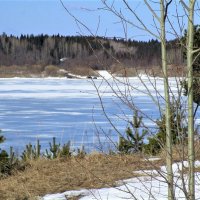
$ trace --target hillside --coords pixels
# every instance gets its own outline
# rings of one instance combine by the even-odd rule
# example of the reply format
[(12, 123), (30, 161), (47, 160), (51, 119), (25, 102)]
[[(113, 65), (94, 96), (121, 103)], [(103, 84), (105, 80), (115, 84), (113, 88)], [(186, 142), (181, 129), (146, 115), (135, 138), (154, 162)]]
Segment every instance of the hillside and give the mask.
[[(4, 72), (6, 66), (28, 66), (33, 72), (38, 73), (44, 70), (44, 67), (48, 65), (54, 65), (69, 70), (76, 68), (77, 73), (80, 73), (88, 68), (97, 69), (110, 69), (114, 70), (120, 66), (141, 68), (146, 69), (160, 66), (160, 43), (156, 40), (151, 40), (147, 42), (130, 40), (127, 41), (115, 38), (111, 39), (101, 37), (65, 36), (55, 35), (51, 36), (45, 35), (40, 35), (36, 36), (32, 35), (22, 35), (19, 37), (3, 34), (0, 37), (0, 67), (4, 66)], [(182, 66), (183, 62), (181, 49), (176, 41), (168, 42), (168, 64), (178, 66)], [(38, 65), (36, 68), (30, 67)]]

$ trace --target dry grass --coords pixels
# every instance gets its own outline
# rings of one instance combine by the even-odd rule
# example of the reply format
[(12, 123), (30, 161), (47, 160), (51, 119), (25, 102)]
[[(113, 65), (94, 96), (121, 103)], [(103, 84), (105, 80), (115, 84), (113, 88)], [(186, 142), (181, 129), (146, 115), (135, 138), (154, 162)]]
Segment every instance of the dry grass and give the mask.
[(69, 69), (67, 70), (73, 74), (83, 76), (97, 76), (98, 74), (93, 70), (89, 67), (87, 66), (74, 66)]
[[(12, 66), (0, 66), (0, 78), (4, 78), (21, 77), (46, 77), (50, 76), (55, 77), (65, 76), (65, 73), (61, 74), (59, 70), (63, 68), (53, 65), (43, 66), (42, 65), (24, 66), (18, 66), (14, 65)], [(96, 74), (95, 71), (90, 68), (86, 66), (74, 66), (67, 70), (70, 72), (76, 75), (87, 76), (97, 76), (97, 72)]]
[(94, 188), (107, 187), (115, 185), (115, 181), (132, 177), (137, 176), (133, 171), (138, 170), (150, 169), (154, 169), (159, 166), (164, 164), (162, 160), (158, 161), (150, 162), (146, 161), (139, 156), (135, 155), (128, 155), (124, 156), (120, 155), (106, 155), (97, 154), (93, 155), (89, 155), (84, 158), (76, 158), (53, 160), (47, 160), (43, 159), (36, 161), (30, 163), (30, 167), (23, 172), (19, 172), (12, 176), (7, 178), (0, 181), (0, 199), (9, 200), (14, 200), (27, 198), (28, 199), (32, 199), (36, 196), (41, 196), (50, 193), (65, 192), (63, 191), (84, 188)]
[(44, 69), (44, 67), (39, 65), (27, 66), (18, 66), (15, 65), (11, 66), (0, 66), (0, 78), (4, 78), (19, 77), (30, 77), (39, 76), (37, 77), (41, 76)]
[(59, 68), (59, 67), (52, 65), (47, 65), (49, 66), (45, 66), (45, 68), (43, 74), (46, 76), (58, 76)]
[(56, 77), (61, 76), (63, 75), (59, 73), (59, 67), (53, 65), (43, 66), (39, 65), (25, 66), (18, 66), (15, 65), (11, 66), (0, 66), (0, 78), (4, 78), (21, 77), (25, 77), (29, 78), (36, 77), (45, 77), (52, 76)]
[(120, 65), (112, 65), (111, 70), (110, 68), (111, 74), (117, 75), (115, 76), (128, 77), (134, 77), (139, 75), (137, 74), (144, 73), (145, 73), (145, 69), (144, 71), (143, 69), (138, 67), (139, 68), (129, 67), (124, 67)]
[[(188, 160), (188, 147), (187, 143), (183, 145), (178, 144), (180, 145), (174, 145), (173, 148), (172, 157), (174, 162), (184, 161)], [(194, 146), (195, 156), (195, 160), (200, 160), (200, 143), (199, 141), (195, 141)], [(166, 151), (163, 150), (161, 154), (162, 154), (161, 157), (166, 157)]]
[[(126, 67), (119, 65), (116, 64), (111, 66), (111, 73), (117, 75), (117, 76), (128, 77), (135, 77), (139, 75), (140, 74), (146, 74), (150, 76), (157, 77), (161, 77), (165, 76), (163, 74), (162, 68), (159, 66), (150, 66), (147, 68), (145, 68), (141, 66), (133, 67)], [(183, 66), (169, 65), (168, 68), (168, 76), (171, 77), (185, 77), (186, 75), (186, 68)]]
[[(35, 161), (31, 161), (25, 171), (16, 172), (11, 176), (4, 179), (0, 180), (0, 199), (5, 200), (26, 200), (24, 199), (32, 200), (36, 197), (46, 195), (44, 194), (63, 192), (69, 190), (76, 190), (84, 188), (98, 188), (114, 186), (116, 185), (116, 181), (139, 176), (141, 175), (133, 172), (135, 171), (142, 170), (159, 169), (161, 165), (165, 165), (166, 152), (162, 152), (160, 156), (164, 160), (149, 161), (144, 159), (143, 155), (105, 155), (97, 153), (88, 155), (83, 158), (75, 157), (64, 159), (65, 158), (52, 160), (42, 159)], [(187, 149), (185, 145), (184, 152), (180, 146), (174, 146), (173, 151), (173, 158), (176, 162), (181, 160), (181, 155), (186, 155), (182, 160), (187, 160)], [(200, 144), (196, 142), (196, 159), (199, 159), (200, 148)], [(187, 173), (187, 169), (184, 169), (183, 173)], [(200, 172), (200, 167), (195, 170)]]
[[(65, 76), (65, 74), (63, 74), (59, 73), (59, 71), (60, 67), (54, 65), (42, 66), (43, 65), (21, 66), (14, 65), (12, 66), (0, 66), (0, 78), (21, 77), (40, 77), (53, 76), (57, 77), (61, 76)], [(147, 74), (151, 76), (157, 76), (162, 77), (163, 75), (161, 68), (158, 66), (154, 66), (147, 68), (141, 67), (143, 66), (131, 67), (124, 67), (118, 64), (113, 64), (110, 69), (111, 73), (117, 75), (117, 76), (128, 77), (134, 77), (138, 75), (139, 74)], [(80, 65), (76, 65), (76, 64), (66, 69), (68, 71), (76, 75), (87, 76), (98, 76), (98, 74), (87, 65), (84, 64)], [(182, 66), (169, 65), (168, 75), (171, 76), (175, 76), (179, 77), (181, 76), (185, 76), (185, 68)]]

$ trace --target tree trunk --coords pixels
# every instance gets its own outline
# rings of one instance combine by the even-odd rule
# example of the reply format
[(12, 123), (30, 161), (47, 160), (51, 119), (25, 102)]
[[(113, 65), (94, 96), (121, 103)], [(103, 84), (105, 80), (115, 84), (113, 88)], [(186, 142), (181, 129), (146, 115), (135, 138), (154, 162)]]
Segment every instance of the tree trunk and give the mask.
[(168, 200), (170, 200), (174, 199), (173, 179), (172, 162), (172, 145), (171, 126), (171, 115), (170, 102), (169, 87), (168, 80), (167, 67), (166, 44), (165, 25), (165, 15), (168, 13), (165, 13), (165, 9), (164, 0), (160, 0), (161, 16), (160, 20), (161, 36), (160, 35), (161, 40), (161, 44), (162, 62), (162, 68), (164, 76), (164, 84), (165, 104), (165, 112), (166, 120), (165, 124), (166, 128), (166, 158), (167, 170), (168, 190)]
[(193, 113), (194, 115), (193, 106), (193, 65), (192, 67), (193, 59), (193, 44), (194, 30), (193, 26), (194, 18), (194, 10), (195, 0), (190, 0), (189, 2), (189, 6), (188, 25), (187, 44), (187, 59), (188, 79), (188, 152), (189, 172), (189, 180), (188, 184), (189, 192), (189, 198), (190, 200), (194, 200), (195, 198), (195, 189), (194, 170), (194, 120)]

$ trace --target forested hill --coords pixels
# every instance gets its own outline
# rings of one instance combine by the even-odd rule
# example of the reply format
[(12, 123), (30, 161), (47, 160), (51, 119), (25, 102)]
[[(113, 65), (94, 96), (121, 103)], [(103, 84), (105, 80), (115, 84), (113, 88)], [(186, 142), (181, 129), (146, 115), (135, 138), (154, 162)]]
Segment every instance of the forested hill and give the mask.
[[(2, 66), (21, 65), (19, 66), (28, 65), (64, 65), (64, 63), (69, 66), (77, 65), (80, 66), (89, 66), (93, 68), (108, 68), (120, 62), (129, 67), (145, 67), (160, 66), (160, 43), (156, 40), (151, 40), (147, 42), (130, 40), (126, 41), (114, 38), (112, 39), (107, 39), (102, 37), (68, 36), (66, 37), (58, 35), (51, 36), (45, 35), (40, 35), (36, 36), (30, 35), (21, 35), (20, 37), (12, 36), (8, 36), (5, 34), (0, 35), (0, 65)], [(176, 41), (168, 42), (168, 63), (171, 64), (181, 65), (183, 63), (181, 50)], [(61, 63), (60, 59), (66, 61)]]

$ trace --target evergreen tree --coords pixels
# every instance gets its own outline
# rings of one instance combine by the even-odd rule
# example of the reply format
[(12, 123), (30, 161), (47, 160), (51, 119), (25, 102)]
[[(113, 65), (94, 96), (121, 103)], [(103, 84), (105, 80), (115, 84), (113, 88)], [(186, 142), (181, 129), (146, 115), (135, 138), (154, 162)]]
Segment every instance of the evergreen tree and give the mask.
[[(193, 65), (192, 63), (193, 73), (193, 102), (196, 103), (196, 108), (194, 112), (194, 118), (195, 116), (197, 111), (200, 104), (200, 56), (197, 54), (200, 52), (195, 52), (193, 56), (194, 58)], [(194, 29), (194, 50), (200, 48), (200, 25), (197, 25), (193, 27)], [(187, 96), (188, 96), (189, 93), (188, 88), (188, 82), (189, 81), (185, 80), (181, 82), (181, 83), (184, 89), (184, 95)], [(186, 30), (183, 38), (182, 41), (185, 46), (186, 44), (186, 42), (187, 32)], [(186, 60), (187, 58), (187, 52), (186, 48), (183, 52), (184, 59)]]
[[(171, 124), (172, 144), (172, 145), (179, 144), (183, 144), (186, 142), (187, 134), (187, 127), (185, 121), (185, 116), (183, 111), (181, 108), (181, 106), (177, 106), (175, 103), (172, 103), (171, 106), (171, 115), (170, 120)], [(145, 152), (150, 154), (154, 155), (158, 154), (165, 145), (166, 143), (166, 117), (164, 113), (161, 117), (161, 119), (156, 121), (157, 126), (158, 128), (158, 132), (153, 136), (148, 138), (148, 142), (145, 146)]]
[(135, 153), (140, 152), (143, 150), (144, 140), (145, 136), (149, 133), (148, 132), (146, 129), (142, 129), (141, 131), (142, 121), (142, 116), (138, 116), (138, 112), (136, 110), (133, 119), (133, 121), (130, 121), (128, 126), (125, 132), (126, 133), (125, 137), (120, 136), (119, 141), (118, 148), (119, 152), (127, 154), (130, 153)]
[(6, 140), (5, 139), (3, 135), (1, 135), (2, 131), (0, 129), (0, 143), (2, 143)]

